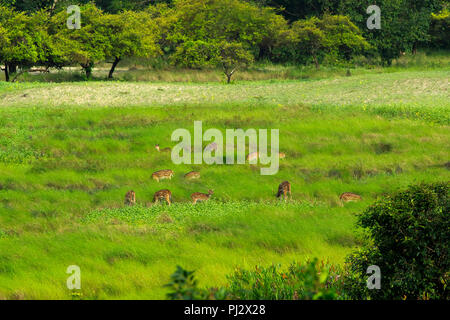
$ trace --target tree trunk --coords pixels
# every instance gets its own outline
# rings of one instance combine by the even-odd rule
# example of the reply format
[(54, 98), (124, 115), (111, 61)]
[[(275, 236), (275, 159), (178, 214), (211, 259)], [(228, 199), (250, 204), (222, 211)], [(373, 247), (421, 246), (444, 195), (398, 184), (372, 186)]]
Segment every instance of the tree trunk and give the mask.
[(7, 63), (5, 63), (4, 72), (5, 70), (5, 81), (8, 82), (10, 81), (9, 72), (9, 67)]
[(417, 51), (417, 43), (414, 43), (412, 49), (412, 54), (415, 55), (416, 55)]
[(237, 69), (237, 67), (231, 68), (229, 68), (224, 65), (223, 67), (223, 71), (224, 73), (227, 77), (227, 83), (229, 84), (231, 82), (231, 78)]
[(120, 61), (121, 59), (117, 57), (116, 57), (113, 63), (108, 76), (108, 79), (113, 79), (113, 74), (116, 67)]
[(17, 72), (17, 65), (14, 64), (10, 64), (9, 67), (9, 74), (13, 74)]
[(89, 79), (91, 78), (92, 73), (92, 69), (93, 65), (89, 63), (90, 64), (81, 65), (84, 70), (85, 70), (86, 78)]
[(28, 71), (30, 70), (23, 68), (22, 67), (20, 71), (15, 73), (13, 78), (12, 78), (11, 82), (16, 82), (17, 79), (23, 74)]
[(271, 49), (271, 47), (269, 46), (262, 46), (259, 48), (258, 59), (258, 60), (262, 60), (270, 57)]
[(85, 70), (86, 74), (86, 76), (89, 80), (91, 77), (92, 73), (92, 69), (89, 67), (88, 66)]
[(317, 71), (318, 69), (319, 71), (320, 67), (317, 56), (316, 54), (313, 54), (313, 58), (315, 65)]

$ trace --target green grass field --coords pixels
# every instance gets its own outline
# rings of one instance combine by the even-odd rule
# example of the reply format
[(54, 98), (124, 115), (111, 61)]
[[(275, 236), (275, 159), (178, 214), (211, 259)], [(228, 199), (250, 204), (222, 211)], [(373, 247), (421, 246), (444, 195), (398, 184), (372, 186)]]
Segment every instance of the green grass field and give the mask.
[[(236, 266), (251, 268), (258, 264), (287, 263), (315, 257), (340, 265), (347, 255), (362, 243), (355, 224), (355, 215), (383, 195), (422, 181), (440, 181), (449, 179), (450, 116), (449, 69), (440, 70), (358, 74), (354, 76), (302, 81), (294, 80), (240, 81), (230, 85), (218, 83), (116, 82), (29, 83), (0, 84), (0, 299), (71, 299), (71, 293), (66, 287), (66, 268), (70, 265), (80, 265), (82, 278), (82, 299), (163, 299), (166, 292), (164, 285), (177, 264), (196, 271), (203, 286), (223, 285)], [(257, 165), (173, 165), (169, 154), (157, 153), (153, 146), (171, 147), (170, 134), (179, 127), (192, 131), (194, 120), (203, 120), (203, 129), (280, 129), (280, 151), (286, 152), (286, 159), (280, 160), (280, 171), (275, 176), (261, 176)], [(166, 188), (172, 190), (174, 206), (151, 206), (153, 192)], [(293, 200), (283, 204), (275, 199), (278, 183), (288, 179), (292, 183)], [(211, 201), (194, 206), (189, 203), (191, 192), (205, 192), (209, 189), (215, 190)], [(157, 182), (151, 179), (151, 173), (162, 168), (175, 170), (174, 179)], [(361, 194), (364, 201), (342, 205), (339, 200), (340, 193), (348, 191)], [(130, 188), (136, 192), (138, 205), (132, 208), (123, 208), (123, 197)], [(185, 182), (183, 174), (196, 169), (202, 173), (200, 180)]]

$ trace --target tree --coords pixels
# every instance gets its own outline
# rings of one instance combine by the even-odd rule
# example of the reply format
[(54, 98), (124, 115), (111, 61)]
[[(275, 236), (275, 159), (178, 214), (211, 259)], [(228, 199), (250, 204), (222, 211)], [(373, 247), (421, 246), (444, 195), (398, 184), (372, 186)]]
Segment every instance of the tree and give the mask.
[(5, 63), (5, 77), (9, 82), (11, 75), (15, 76), (11, 79), (14, 81), (31, 67), (35, 65), (45, 66), (45, 70), (51, 67), (55, 67), (60, 68), (73, 62), (71, 54), (74, 44), (70, 42), (66, 38), (59, 35), (49, 33), (52, 29), (50, 11), (46, 10), (40, 10), (34, 13), (27, 15), (23, 13), (19, 13), (10, 8), (6, 9), (0, 13), (2, 21), (0, 25), (4, 25), (1, 32), (2, 33), (0, 42), (4, 43), (0, 47), (1, 62)]
[(305, 53), (313, 59), (316, 69), (320, 69), (320, 61), (325, 55), (330, 54), (337, 55), (338, 57), (349, 61), (354, 55), (363, 53), (371, 47), (368, 43), (362, 36), (361, 32), (346, 16), (334, 15), (326, 15), (321, 19), (315, 17), (305, 20), (299, 20), (293, 23), (291, 29), (290, 41), (296, 45), (298, 51)]
[(346, 15), (363, 31), (363, 35), (368, 41), (378, 52), (384, 64), (390, 65), (393, 59), (398, 58), (403, 51), (413, 51), (419, 42), (427, 42), (430, 38), (428, 32), (431, 21), (431, 13), (436, 11), (440, 8), (442, 4), (441, 0), (378, 0), (376, 4), (381, 8), (381, 29), (375, 29), (369, 30), (366, 25), (367, 20), (369, 16), (365, 11), (370, 5), (374, 4), (372, 0), (342, 0), (339, 4), (338, 12)]
[(251, 50), (254, 56), (264, 55), (264, 51), (268, 51), (276, 40), (277, 32), (284, 25), (287, 30), (287, 23), (281, 16), (277, 16), (273, 8), (260, 7), (252, 3), (240, 0), (176, 0), (172, 9), (164, 11), (164, 17), (170, 22), (166, 34), (166, 42), (170, 48), (170, 52), (175, 52), (176, 48), (186, 41), (199, 41), (220, 43), (222, 41), (241, 43)]
[(4, 63), (5, 80), (9, 82), (11, 73), (15, 73), (17, 66), (28, 66), (33, 64), (39, 60), (39, 41), (42, 39), (38, 36), (39, 30), (38, 26), (33, 24), (33, 20), (28, 16), (26, 14), (17, 12), (11, 8), (5, 7), (0, 7), (0, 27), (1, 37), (0, 41), (4, 44), (0, 48), (0, 63)]
[(258, 44), (258, 54), (257, 58), (261, 60), (265, 58), (273, 59), (273, 53), (275, 49), (281, 47), (285, 44), (286, 38), (289, 32), (289, 27), (288, 23), (283, 16), (276, 14), (274, 10), (270, 9), (262, 11), (265, 15), (264, 19), (266, 20), (266, 30), (264, 30), (263, 35), (261, 40)]
[(252, 55), (249, 51), (245, 49), (242, 43), (233, 42), (229, 43), (224, 41), (219, 44), (219, 61), (227, 78), (227, 83), (231, 83), (231, 78), (238, 69), (247, 66), (252, 63), (254, 59)]
[(103, 12), (92, 4), (89, 4), (84, 6), (80, 7), (81, 13), (81, 29), (68, 29), (66, 25), (67, 15), (65, 11), (60, 12), (53, 16), (51, 25), (52, 27), (51, 33), (60, 39), (64, 39), (64, 42), (70, 44), (69, 50), (69, 54), (73, 62), (78, 63), (84, 70), (87, 78), (91, 78), (93, 66), (100, 61), (105, 60), (107, 52), (111, 52), (111, 44), (108, 36), (109, 32), (104, 20)]
[(41, 54), (38, 64), (47, 68), (57, 68), (59, 69), (65, 66), (73, 64), (75, 57), (73, 54), (77, 46), (76, 42), (69, 39), (65, 33), (57, 33), (55, 29), (59, 28), (59, 25), (53, 25), (57, 22), (50, 16), (50, 12), (42, 11), (40, 15), (36, 16), (36, 20), (41, 21), (42, 29), (41, 35), (42, 39)]
[(113, 59), (112, 66), (109, 73), (108, 78), (112, 80), (114, 71), (118, 63), (125, 57), (150, 57), (155, 56), (161, 53), (160, 49), (157, 43), (159, 37), (158, 28), (156, 24), (146, 12), (124, 11), (118, 14), (108, 14), (103, 17), (103, 24), (108, 37), (109, 44), (106, 48), (105, 56)]
[(307, 20), (300, 20), (293, 23), (291, 28), (292, 32), (292, 40), (301, 51), (305, 52), (312, 57), (317, 70), (320, 68), (319, 59), (319, 55), (325, 52), (329, 45), (327, 38), (323, 30), (320, 29), (318, 25), (320, 21), (318, 18), (314, 17)]
[(326, 14), (317, 24), (319, 28), (323, 31), (327, 40), (327, 44), (330, 51), (334, 52), (343, 59), (347, 61), (351, 60), (353, 56), (364, 53), (372, 47), (370, 45), (362, 35), (362, 33), (356, 25), (352, 23), (348, 17), (340, 15), (330, 15)]
[[(352, 298), (359, 299), (449, 299), (450, 295), (448, 288), (450, 277), (450, 209), (449, 182), (442, 183), (424, 184), (409, 187), (407, 190), (385, 198), (375, 203), (358, 216), (358, 224), (366, 230), (368, 242), (364, 247), (350, 256), (347, 261), (349, 273), (343, 281), (347, 291)], [(368, 276), (366, 272), (370, 265), (375, 265), (379, 267), (381, 272), (381, 290), (368, 290), (366, 284)]]
[(242, 43), (222, 41), (218, 43), (216, 42), (209, 42), (197, 40), (198, 41), (187, 41), (183, 43), (177, 48), (175, 53), (171, 57), (172, 62), (183, 67), (198, 68), (213, 67), (219, 65), (222, 69), (227, 78), (227, 83), (230, 83), (232, 77), (238, 69), (247, 66), (253, 62), (254, 58), (252, 54)]

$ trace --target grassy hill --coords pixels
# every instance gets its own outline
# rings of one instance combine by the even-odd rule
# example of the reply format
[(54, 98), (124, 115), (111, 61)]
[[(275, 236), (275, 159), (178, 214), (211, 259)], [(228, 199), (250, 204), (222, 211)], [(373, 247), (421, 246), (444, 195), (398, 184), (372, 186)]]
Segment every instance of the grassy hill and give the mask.
[[(345, 256), (361, 243), (354, 223), (356, 214), (379, 197), (415, 182), (449, 180), (449, 70), (376, 74), (309, 81), (275, 81), (241, 82), (229, 86), (218, 83), (198, 83), (194, 84), (106, 82), (0, 84), (0, 299), (62, 299), (72, 297), (66, 286), (66, 268), (74, 263), (82, 268), (82, 298), (164, 298), (164, 285), (177, 264), (189, 269), (195, 269), (203, 284), (211, 286), (225, 283), (225, 277), (236, 266), (252, 268), (257, 264), (283, 263), (315, 257), (335, 263), (343, 263)], [(287, 153), (276, 176), (262, 176), (259, 171), (260, 165), (173, 165), (168, 154), (159, 153), (154, 149), (155, 143), (165, 147), (175, 145), (170, 140), (171, 133), (179, 127), (192, 131), (194, 120), (203, 120), (203, 129), (280, 129), (280, 151)], [(153, 192), (166, 188), (172, 190), (174, 206), (151, 206)], [(287, 179), (292, 183), (293, 200), (287, 203), (276, 201), (274, 196), (279, 183)], [(192, 206), (189, 195), (194, 192), (205, 192), (209, 189), (215, 190), (211, 202)], [(338, 194), (347, 191), (362, 194), (363, 202), (341, 205)], [(151, 173), (162, 168), (175, 170), (174, 179), (157, 182), (151, 179)], [(130, 188), (136, 192), (138, 205), (132, 208), (123, 208), (123, 197)], [(202, 176), (198, 181), (185, 182), (183, 175), (192, 170), (199, 170)]]

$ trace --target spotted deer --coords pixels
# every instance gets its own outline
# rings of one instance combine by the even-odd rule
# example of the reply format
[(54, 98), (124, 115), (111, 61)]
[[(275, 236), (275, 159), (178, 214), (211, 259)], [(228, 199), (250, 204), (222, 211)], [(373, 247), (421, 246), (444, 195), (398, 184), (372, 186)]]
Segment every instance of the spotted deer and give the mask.
[(289, 195), (292, 199), (291, 190), (291, 184), (287, 181), (283, 181), (285, 182), (280, 183), (276, 197), (279, 198), (280, 198), (283, 194), (285, 202), (287, 199), (287, 195), (289, 192)]
[(156, 204), (157, 203), (161, 200), (165, 200), (168, 204), (170, 206), (171, 204), (172, 194), (170, 190), (164, 189), (165, 190), (160, 190), (155, 193), (153, 198), (153, 202)]
[(253, 152), (249, 154), (248, 154), (246, 158), (246, 160), (250, 162), (251, 161), (257, 159), (258, 159), (259, 154), (257, 153), (259, 152)]
[(213, 193), (213, 191), (209, 189), (208, 194), (207, 194), (196, 192), (192, 194), (191, 193), (191, 198), (193, 202), (193, 204), (195, 204), (199, 201), (205, 201), (209, 200), (209, 199)]
[(172, 170), (166, 169), (168, 170), (161, 170), (157, 171), (152, 174), (152, 179), (156, 180), (158, 182), (161, 180), (166, 179), (170, 179), (173, 177), (174, 173)]
[[(259, 155), (259, 153), (257, 152), (253, 152), (249, 154), (248, 153), (246, 160), (249, 161), (256, 159), (258, 159)], [(282, 152), (279, 152), (279, 157), (280, 159), (284, 159), (286, 156), (286, 154)]]
[(169, 147), (161, 149), (158, 143), (157, 145), (156, 143), (155, 148), (158, 152), (171, 152), (171, 148)]
[(204, 151), (217, 151), (218, 147), (217, 143), (214, 142), (209, 144), (205, 147)]
[(184, 175), (184, 178), (188, 180), (199, 179), (200, 177), (200, 172), (194, 171), (192, 171)]
[(125, 196), (125, 202), (124, 200), (125, 205), (132, 206), (136, 204), (136, 199), (135, 192), (132, 190), (131, 190), (127, 192)]
[(348, 192), (344, 192), (346, 193), (342, 193), (339, 198), (340, 198), (340, 200), (344, 202), (355, 201), (361, 200), (363, 198), (359, 195), (354, 193)]

